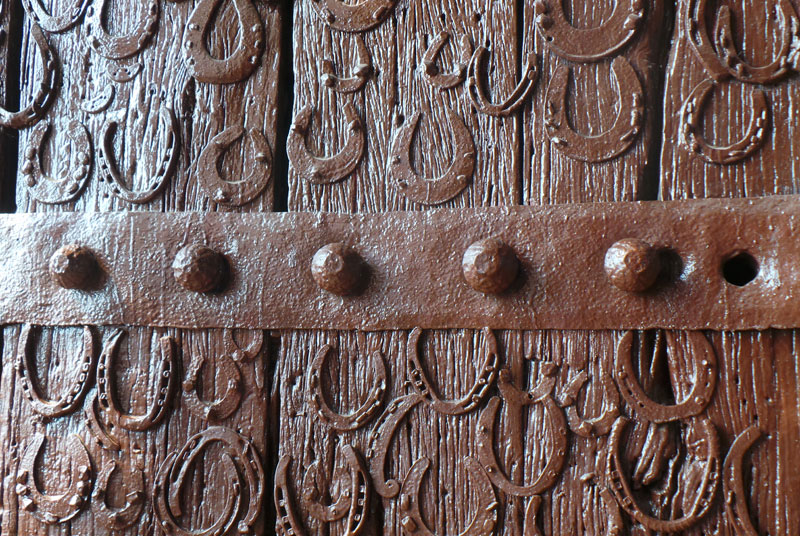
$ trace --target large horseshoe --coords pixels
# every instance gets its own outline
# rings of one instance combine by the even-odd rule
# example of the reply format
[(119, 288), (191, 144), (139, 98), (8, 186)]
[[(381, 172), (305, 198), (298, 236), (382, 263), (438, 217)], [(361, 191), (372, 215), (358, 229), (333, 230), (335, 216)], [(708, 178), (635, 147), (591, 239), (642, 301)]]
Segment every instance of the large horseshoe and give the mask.
[(417, 393), (425, 399), (426, 403), (436, 411), (446, 415), (461, 415), (471, 412), (481, 404), (494, 383), (497, 374), (499, 358), (496, 339), (491, 329), (485, 327), (483, 332), (486, 343), (486, 349), (485, 356), (478, 370), (477, 378), (469, 392), (459, 400), (453, 401), (447, 401), (440, 398), (426, 374), (421, 362), (419, 354), (419, 346), (422, 329), (418, 327), (413, 329), (409, 336), (406, 350), (407, 356), (407, 364), (412, 386)]
[[(498, 518), (499, 504), (492, 484), (485, 471), (474, 458), (468, 457), (462, 462), (472, 477), (470, 482), (479, 499), (478, 506), (474, 517), (467, 527), (461, 532), (459, 536), (490, 536), (494, 533)], [(423, 520), (420, 509), (420, 489), (423, 477), (430, 467), (431, 461), (427, 458), (420, 458), (413, 465), (405, 477), (400, 495), (399, 507), (403, 532), (408, 536), (435, 536)]]
[(492, 103), (484, 86), (483, 79), (480, 74), (485, 69), (489, 52), (485, 46), (479, 46), (475, 51), (469, 64), (467, 79), (467, 85), (473, 106), (482, 113), (496, 117), (504, 117), (510, 115), (521, 108), (534, 89), (538, 78), (538, 73), (536, 64), (537, 56), (533, 51), (528, 53), (521, 80), (505, 100), (497, 104)]
[(751, 425), (736, 437), (730, 448), (723, 465), (723, 477), (724, 495), (723, 502), (725, 506), (726, 516), (731, 524), (735, 529), (736, 536), (758, 536), (759, 532), (754, 526), (750, 516), (746, 491), (744, 485), (744, 457), (748, 451), (763, 435), (757, 425)]
[(144, 510), (145, 502), (145, 493), (144, 472), (142, 467), (136, 466), (130, 468), (127, 474), (127, 485), (129, 490), (126, 496), (126, 504), (120, 508), (112, 508), (108, 506), (106, 499), (111, 476), (118, 467), (116, 461), (112, 460), (98, 472), (91, 503), (92, 512), (95, 520), (99, 521), (101, 525), (110, 531), (122, 530), (133, 525), (140, 517)]
[(89, 179), (92, 159), (92, 146), (88, 131), (84, 125), (75, 119), (68, 123), (66, 135), (70, 143), (67, 147), (68, 161), (67, 168), (61, 174), (60, 180), (44, 174), (41, 161), (45, 139), (52, 129), (50, 121), (40, 122), (33, 129), (29, 144), (24, 153), (25, 162), (20, 170), (30, 195), (39, 202), (47, 204), (57, 204), (69, 202), (75, 199), (79, 196)]
[(357, 3), (346, 4), (340, 0), (310, 0), (318, 14), (331, 28), (346, 32), (362, 32), (373, 28), (381, 24), (391, 13), (397, 0), (363, 0)]
[(561, 0), (536, 0), (534, 7), (536, 17), (535, 21), (538, 30), (550, 48), (560, 57), (576, 62), (592, 62), (614, 55), (630, 42), (636, 33), (644, 17), (644, 0), (618, 0), (610, 17), (598, 27), (585, 29), (576, 28), (568, 22), (564, 13)]
[(417, 112), (404, 124), (400, 126), (392, 141), (390, 171), (401, 193), (413, 201), (425, 205), (437, 205), (449, 201), (458, 195), (469, 185), (474, 172), (476, 161), (476, 151), (472, 135), (463, 120), (453, 110), (446, 108), (455, 143), (453, 160), (446, 172), (438, 178), (428, 179), (417, 174), (412, 164), (411, 145), (416, 133), (421, 114)]
[(698, 523), (709, 511), (713, 504), (720, 477), (718, 437), (714, 426), (707, 417), (693, 421), (700, 427), (704, 437), (700, 442), (705, 445), (706, 461), (701, 485), (691, 506), (681, 518), (666, 520), (653, 517), (645, 513), (637, 503), (633, 489), (624, 472), (620, 457), (622, 434), (630, 420), (625, 417), (619, 417), (612, 428), (609, 438), (607, 459), (611, 489), (620, 507), (631, 517), (652, 531), (670, 533), (681, 532)]
[(58, 81), (60, 70), (55, 53), (49, 44), (40, 27), (33, 21), (31, 27), (31, 34), (38, 48), (43, 66), (41, 70), (37, 70), (41, 77), (37, 91), (30, 105), (16, 112), (12, 112), (0, 106), (0, 127), (6, 127), (16, 129), (21, 129), (32, 125), (42, 118), (55, 99), (58, 87)]
[(213, 15), (222, 0), (201, 0), (192, 12), (187, 23), (183, 38), (184, 61), (190, 75), (200, 82), (218, 84), (226, 84), (238, 82), (247, 78), (256, 68), (264, 51), (265, 43), (263, 23), (256, 8), (250, 0), (233, 0), (239, 27), (237, 32), (238, 38), (236, 48), (230, 56), (224, 59), (215, 59), (206, 48), (205, 37), (209, 30)]
[(340, 414), (331, 409), (323, 394), (321, 376), (326, 361), (332, 350), (331, 345), (324, 345), (317, 353), (309, 369), (307, 381), (308, 404), (324, 423), (338, 431), (351, 431), (359, 429), (369, 422), (380, 408), (388, 385), (386, 368), (379, 350), (370, 354), (370, 366), (374, 375), (373, 384), (364, 404), (353, 412), (346, 415)]
[(139, 191), (134, 191), (126, 185), (118, 168), (114, 153), (113, 140), (121, 122), (124, 112), (110, 114), (103, 128), (102, 137), (102, 142), (99, 147), (100, 165), (100, 179), (108, 184), (113, 194), (125, 201), (136, 204), (142, 204), (151, 201), (166, 185), (173, 174), (178, 162), (179, 152), (178, 123), (174, 111), (168, 107), (161, 107), (159, 114), (159, 145), (164, 145), (164, 152), (160, 156), (156, 172), (151, 178), (146, 189)]
[(566, 407), (567, 421), (571, 430), (578, 435), (586, 438), (603, 436), (608, 434), (619, 414), (620, 397), (613, 380), (609, 374), (602, 374), (600, 378), (604, 395), (603, 400), (604, 409), (601, 414), (593, 418), (584, 418), (579, 415), (576, 405), (579, 393), (582, 388), (589, 380), (589, 374), (584, 370), (579, 373), (570, 383), (560, 401), (562, 407)]
[[(258, 129), (252, 128), (246, 131), (240, 125), (229, 128), (214, 136), (202, 151), (199, 158), (197, 171), (198, 183), (208, 196), (216, 203), (228, 206), (242, 206), (252, 201), (262, 193), (271, 179), (272, 167), (271, 149), (266, 138)], [(250, 170), (240, 180), (230, 181), (223, 178), (220, 169), (223, 157), (225, 153), (235, 141), (241, 138), (246, 132), (250, 142), (252, 160), (246, 161), (252, 165), (244, 166)]]
[[(714, 350), (702, 332), (694, 331), (687, 333), (688, 349), (694, 364), (694, 374), (692, 391), (680, 402), (674, 405), (663, 405), (655, 402), (647, 396), (636, 377), (632, 362), (634, 332), (627, 332), (622, 338), (618, 346), (615, 367), (615, 375), (620, 393), (638, 416), (652, 423), (661, 424), (690, 418), (701, 413), (710, 402), (716, 385), (717, 359)], [(678, 342), (672, 332), (665, 332), (664, 336), (666, 340), (668, 354), (676, 355), (678, 349)], [(660, 336), (655, 345), (660, 343)]]
[(226, 418), (234, 413), (239, 407), (243, 396), (241, 390), (242, 381), (241, 372), (230, 356), (223, 354), (216, 363), (216, 367), (213, 374), (217, 383), (225, 386), (225, 391), (222, 396), (211, 402), (202, 401), (199, 394), (199, 374), (206, 361), (206, 355), (202, 354), (198, 359), (193, 359), (187, 371), (186, 379), (182, 385), (184, 396), (184, 402), (191, 412), (200, 417), (212, 421), (218, 421)]
[(359, 35), (355, 37), (357, 61), (350, 77), (341, 77), (336, 75), (336, 69), (333, 62), (327, 59), (322, 61), (322, 84), (335, 92), (345, 94), (354, 93), (362, 89), (366, 84), (372, 71), (372, 60), (363, 38)]
[(586, 162), (601, 162), (613, 159), (628, 150), (638, 137), (644, 122), (643, 90), (638, 75), (625, 57), (617, 57), (612, 63), (612, 73), (619, 99), (618, 112), (614, 125), (608, 130), (596, 136), (585, 136), (578, 133), (571, 128), (567, 119), (566, 102), (570, 68), (565, 66), (559, 67), (549, 85), (546, 98), (545, 125), (547, 132), (556, 148), (570, 158)]
[(364, 126), (351, 102), (344, 105), (344, 112), (348, 122), (348, 140), (342, 149), (335, 155), (328, 157), (318, 157), (311, 154), (306, 145), (305, 138), (310, 127), (313, 108), (309, 105), (303, 107), (295, 118), (290, 129), (287, 139), (287, 154), (291, 164), (295, 171), (306, 180), (315, 184), (330, 184), (341, 180), (349, 176), (357, 167), (363, 157), (366, 141)]
[(21, 509), (27, 511), (37, 519), (48, 525), (65, 523), (77, 516), (88, 503), (92, 485), (92, 465), (88, 452), (78, 436), (74, 434), (70, 436), (67, 451), (70, 467), (70, 485), (67, 491), (58, 495), (49, 495), (40, 491), (34, 478), (35, 468), (46, 438), (43, 434), (37, 434), (30, 442), (23, 455), (17, 472), (15, 492)]
[(747, 132), (743, 138), (727, 146), (713, 146), (706, 142), (702, 134), (702, 126), (704, 105), (717, 85), (713, 80), (707, 79), (700, 83), (691, 93), (681, 109), (680, 124), (681, 141), (687, 149), (707, 162), (720, 165), (729, 165), (742, 160), (758, 151), (765, 143), (771, 121), (770, 112), (765, 93), (755, 88), (750, 95), (750, 102), (748, 107), (751, 113), (751, 120)]
[(457, 62), (450, 73), (442, 72), (437, 63), (439, 57), (443, 48), (451, 38), (450, 32), (442, 31), (436, 37), (425, 52), (419, 68), (422, 75), (431, 86), (441, 89), (451, 89), (456, 87), (464, 81), (472, 52), (472, 46), (468, 35), (462, 35), (459, 41), (459, 57)]
[(27, 13), (33, 20), (37, 24), (45, 31), (52, 33), (59, 33), (67, 31), (76, 25), (83, 15), (87, 7), (93, 0), (74, 0), (71, 5), (66, 8), (64, 14), (54, 15), (48, 12), (40, 0), (22, 0), (23, 7)]
[(40, 393), (34, 379), (33, 373), (36, 369), (35, 360), (35, 343), (33, 335), (33, 326), (25, 324), (22, 329), (19, 340), (17, 351), (16, 368), (24, 397), (29, 401), (35, 413), (47, 418), (54, 418), (70, 414), (80, 406), (91, 385), (97, 363), (92, 330), (86, 325), (83, 330), (83, 341), (77, 377), (62, 397), (55, 401), (46, 400)]
[(120, 342), (125, 331), (118, 328), (104, 347), (97, 369), (98, 400), (101, 407), (115, 425), (131, 431), (144, 431), (158, 424), (166, 415), (175, 389), (177, 370), (175, 343), (174, 339), (169, 336), (161, 337), (159, 341), (160, 351), (160, 362), (156, 379), (155, 396), (151, 406), (143, 415), (137, 415), (125, 414), (119, 406), (112, 391), (114, 362), (119, 349)]
[(112, 60), (118, 60), (133, 56), (143, 49), (156, 32), (158, 26), (159, 10), (158, 0), (147, 0), (145, 7), (146, 13), (138, 22), (131, 32), (125, 35), (115, 36), (108, 33), (104, 27), (103, 19), (109, 0), (91, 0), (99, 4), (89, 6), (87, 22), (88, 26), (87, 43), (99, 55)]

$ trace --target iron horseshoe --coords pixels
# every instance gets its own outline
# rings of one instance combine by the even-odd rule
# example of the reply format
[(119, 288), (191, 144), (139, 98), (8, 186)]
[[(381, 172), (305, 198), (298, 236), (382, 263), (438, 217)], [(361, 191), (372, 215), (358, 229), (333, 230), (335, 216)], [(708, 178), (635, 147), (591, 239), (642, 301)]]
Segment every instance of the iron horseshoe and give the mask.
[(218, 421), (226, 418), (233, 414), (240, 406), (242, 398), (241, 388), (242, 384), (241, 372), (230, 356), (223, 354), (220, 360), (216, 362), (216, 368), (213, 373), (217, 384), (225, 385), (225, 391), (222, 396), (211, 402), (202, 401), (199, 394), (200, 387), (198, 384), (199, 374), (206, 361), (205, 355), (201, 354), (200, 359), (193, 359), (187, 371), (187, 376), (182, 385), (184, 396), (184, 402), (191, 412), (200, 417), (210, 421)]
[(432, 86), (443, 90), (455, 88), (464, 81), (472, 52), (472, 46), (468, 35), (462, 35), (459, 41), (459, 57), (457, 62), (450, 73), (444, 73), (437, 64), (438, 59), (444, 46), (450, 41), (452, 35), (448, 32), (442, 30), (430, 44), (424, 54), (419, 69), (426, 81)]
[(108, 64), (106, 71), (107, 77), (114, 82), (120, 83), (121, 84), (129, 82), (135, 78), (143, 69), (143, 65), (140, 63), (131, 63), (133, 64), (123, 66), (115, 64)]
[(109, 34), (104, 27), (103, 19), (109, 0), (91, 0), (99, 5), (90, 4), (87, 18), (88, 30), (87, 41), (89, 45), (97, 54), (108, 59), (118, 60), (134, 56), (144, 48), (157, 31), (159, 14), (159, 5), (158, 0), (147, 0), (145, 8), (146, 13), (129, 34), (117, 36)]
[(111, 476), (118, 468), (116, 461), (111, 460), (111, 462), (98, 471), (91, 502), (91, 506), (94, 519), (99, 521), (101, 525), (110, 531), (122, 530), (133, 525), (140, 517), (144, 510), (145, 502), (145, 496), (144, 491), (145, 487), (143, 467), (135, 466), (128, 471), (127, 480), (130, 491), (126, 494), (126, 504), (120, 508), (112, 508), (108, 506), (106, 498)]
[(255, 334), (255, 340), (246, 348), (242, 348), (236, 340), (232, 329), (225, 329), (223, 335), (223, 343), (225, 352), (237, 363), (248, 362), (254, 359), (261, 351), (265, 340), (263, 330), (254, 330), (250, 332)]
[(96, 390), (90, 397), (87, 405), (84, 410), (85, 422), (87, 428), (100, 446), (104, 449), (117, 451), (121, 449), (122, 445), (118, 439), (111, 434), (114, 428), (114, 424), (106, 421), (100, 411), (98, 396)]
[(571, 430), (578, 435), (586, 438), (603, 436), (608, 434), (616, 419), (619, 415), (620, 396), (613, 380), (609, 374), (602, 374), (600, 378), (604, 395), (603, 402), (608, 405), (599, 416), (592, 418), (584, 418), (579, 415), (576, 405), (580, 390), (589, 380), (589, 374), (584, 370), (579, 373), (567, 387), (564, 395), (559, 402), (566, 409), (567, 421)]
[(736, 437), (729, 450), (723, 465), (723, 479), (724, 495), (723, 502), (725, 506), (726, 517), (734, 528), (736, 536), (758, 536), (759, 534), (751, 519), (744, 482), (745, 478), (743, 465), (744, 457), (749, 449), (762, 438), (763, 434), (757, 425), (751, 425)]
[(391, 13), (397, 0), (363, 0), (357, 3), (346, 4), (340, 0), (310, 0), (318, 14), (327, 25), (336, 30), (347, 32), (363, 32), (374, 28), (382, 23)]
[(37, 24), (45, 31), (52, 33), (59, 33), (67, 31), (76, 25), (80, 20), (92, 0), (74, 0), (71, 6), (68, 7), (65, 14), (55, 15), (48, 12), (41, 0), (21, 0), (26, 12), (33, 20)]
[(93, 97), (82, 101), (80, 105), (81, 110), (90, 114), (98, 114), (104, 111), (109, 107), (115, 96), (115, 86), (106, 84), (104, 88), (100, 93)]
[(485, 46), (479, 46), (475, 51), (469, 64), (467, 79), (467, 85), (473, 106), (481, 113), (495, 117), (507, 117), (522, 107), (524, 103), (532, 93), (538, 79), (538, 73), (536, 64), (537, 58), (535, 52), (529, 52), (523, 69), (524, 75), (512, 92), (505, 100), (497, 104), (492, 103), (486, 92), (480, 72), (486, 67), (486, 63), (489, 52)]
[(352, 76), (348, 77), (341, 77), (336, 75), (336, 69), (332, 60), (322, 60), (322, 84), (337, 93), (344, 93), (342, 94), (354, 93), (362, 89), (366, 85), (373, 70), (372, 65), (372, 59), (362, 36), (358, 35), (355, 37), (356, 45), (357, 62), (352, 71)]
[(305, 532), (295, 510), (292, 497), (288, 485), (288, 470), (292, 460), (291, 456), (287, 455), (282, 455), (276, 468), (274, 486), (274, 501), (277, 514), (276, 525), (276, 533), (280, 536), (305, 536)]

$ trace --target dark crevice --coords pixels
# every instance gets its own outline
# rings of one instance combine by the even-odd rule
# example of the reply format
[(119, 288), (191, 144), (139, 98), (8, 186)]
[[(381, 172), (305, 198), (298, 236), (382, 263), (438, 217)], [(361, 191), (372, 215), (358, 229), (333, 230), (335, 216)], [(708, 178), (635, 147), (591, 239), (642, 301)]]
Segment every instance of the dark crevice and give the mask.
[(294, 100), (294, 83), (293, 58), (294, 54), (293, 43), (293, 21), (294, 11), (292, 2), (285, 2), (280, 5), (281, 12), (281, 56), (279, 68), (277, 96), (276, 100), (277, 112), (277, 121), (274, 152), (274, 180), (274, 212), (288, 212), (289, 191), (288, 176), (289, 164), (286, 149), (286, 143), (291, 123)]
[[(281, 342), (282, 338), (280, 332), (269, 333), (265, 350), (264, 363), (264, 377), (268, 382), (264, 387), (264, 393), (270, 393), (268, 403), (268, 417), (266, 421), (264, 442), (265, 448), (265, 482), (274, 482), (274, 475), (279, 459), (280, 430), (281, 416), (280, 395), (281, 383), (279, 361), (281, 353)], [(272, 493), (268, 493), (266, 498), (267, 500), (263, 507), (265, 514), (264, 526), (266, 527), (265, 533), (270, 534), (270, 527), (276, 527), (277, 513), (275, 508)]]
[[(0, 14), (0, 20), (8, 21), (7, 33), (0, 45), (0, 49), (4, 49), (6, 55), (4, 65), (0, 63), (4, 67), (0, 81), (3, 85), (0, 93), (4, 93), (4, 105), (7, 109), (18, 110), (20, 101), (22, 40), (23, 34), (23, 11), (21, 5), (17, 2), (9, 2), (6, 6), (8, 13)], [(0, 159), (4, 166), (0, 183), (0, 212), (9, 213), (16, 211), (16, 185), (19, 143), (19, 134), (17, 130), (0, 127)]]
[[(525, 125), (525, 113), (528, 105), (524, 105), (518, 114), (516, 120), (516, 134), (518, 142), (516, 149), (517, 164), (515, 171), (517, 175), (518, 191), (514, 204), (519, 205), (523, 204), (525, 186), (525, 171), (526, 167), (525, 158), (525, 147), (526, 141), (524, 125)], [(526, 42), (528, 37), (524, 23), (525, 11), (525, 0), (516, 0), (516, 26), (515, 30), (517, 38), (517, 73), (522, 74), (523, 64), (525, 60), (526, 52)]]

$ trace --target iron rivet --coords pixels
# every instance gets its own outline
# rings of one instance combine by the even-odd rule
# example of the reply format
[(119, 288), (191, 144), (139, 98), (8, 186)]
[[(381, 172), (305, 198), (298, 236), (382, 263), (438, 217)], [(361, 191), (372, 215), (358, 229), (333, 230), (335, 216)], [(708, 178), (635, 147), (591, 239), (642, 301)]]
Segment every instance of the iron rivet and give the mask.
[(499, 294), (507, 290), (517, 277), (519, 269), (519, 261), (511, 248), (502, 241), (495, 238), (489, 238), (474, 243), (465, 251), (462, 262), (462, 268), (465, 279), (472, 288), (480, 292), (488, 294)]
[(341, 243), (333, 243), (320, 248), (313, 256), (311, 266), (312, 277), (323, 290), (342, 296), (356, 294), (365, 288), (367, 277), (367, 267), (360, 255), (351, 248)]
[(97, 260), (93, 252), (88, 248), (74, 244), (70, 244), (62, 247), (51, 256), (49, 263), (49, 271), (53, 279), (57, 284), (66, 289), (89, 290), (97, 283), (100, 270)]
[(178, 252), (172, 264), (173, 274), (177, 282), (186, 289), (194, 292), (205, 293), (221, 289), (227, 281), (228, 275), (228, 264), (224, 256), (207, 246), (197, 244), (193, 244), (184, 247)]
[(621, 240), (613, 244), (607, 251), (604, 264), (606, 273), (610, 281), (619, 289), (628, 292), (643, 292), (651, 288), (656, 281), (661, 271), (661, 265), (658, 253), (651, 245), (639, 239), (629, 239)]

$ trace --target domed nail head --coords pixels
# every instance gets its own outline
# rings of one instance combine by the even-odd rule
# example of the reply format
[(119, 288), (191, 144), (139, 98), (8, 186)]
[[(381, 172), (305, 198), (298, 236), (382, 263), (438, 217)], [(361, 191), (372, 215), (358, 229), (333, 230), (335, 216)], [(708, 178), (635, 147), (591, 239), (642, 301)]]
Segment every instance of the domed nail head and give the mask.
[(462, 268), (465, 279), (473, 289), (486, 294), (499, 294), (507, 290), (516, 279), (519, 269), (519, 261), (510, 247), (500, 240), (495, 238), (490, 238), (473, 243), (465, 252), (462, 263)]
[(623, 239), (613, 244), (606, 253), (604, 266), (607, 275), (612, 284), (621, 290), (628, 292), (643, 292), (651, 288), (656, 281), (661, 271), (661, 266), (658, 253), (650, 244), (638, 239)]
[(192, 244), (181, 249), (176, 256), (172, 264), (173, 274), (177, 282), (186, 289), (193, 292), (205, 293), (221, 289), (227, 281), (228, 273), (228, 265), (223, 255), (204, 245)]
[(74, 244), (70, 244), (62, 247), (51, 256), (49, 263), (49, 271), (54, 281), (60, 286), (66, 289), (89, 290), (96, 284), (99, 278), (100, 268), (94, 253), (88, 248)]
[(333, 243), (320, 248), (312, 258), (311, 269), (312, 275), (317, 284), (326, 291), (342, 296), (355, 294), (362, 290), (366, 284), (367, 272), (366, 266), (360, 255), (350, 248), (340, 243)]

